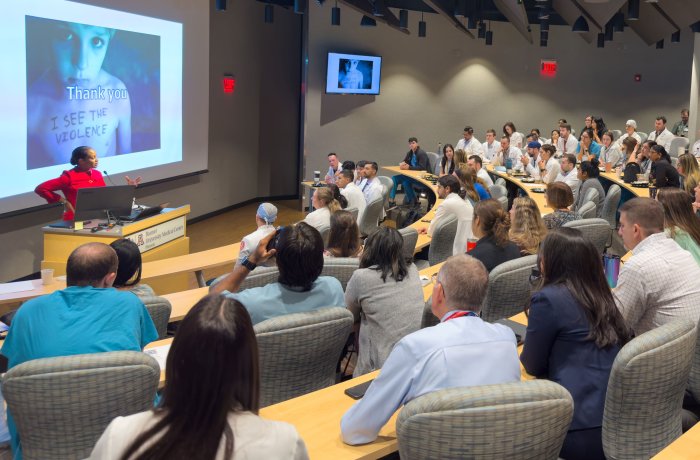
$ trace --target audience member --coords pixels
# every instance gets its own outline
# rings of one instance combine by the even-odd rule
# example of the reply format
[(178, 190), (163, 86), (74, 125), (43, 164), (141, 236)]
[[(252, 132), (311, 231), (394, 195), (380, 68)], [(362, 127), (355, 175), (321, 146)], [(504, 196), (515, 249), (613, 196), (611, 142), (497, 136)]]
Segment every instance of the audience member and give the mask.
[(602, 137), (602, 144), (600, 152), (600, 162), (604, 165), (607, 172), (614, 170), (619, 166), (624, 166), (624, 156), (614, 139), (614, 134), (607, 130)]
[(541, 213), (535, 201), (531, 197), (523, 196), (515, 199), (510, 210), (510, 220), (509, 239), (519, 247), (521, 255), (523, 256), (536, 254), (542, 241), (546, 236), (547, 230), (542, 218)]
[(539, 176), (535, 178), (540, 179), (543, 183), (548, 184), (554, 182), (560, 173), (560, 166), (559, 161), (555, 158), (556, 150), (553, 145), (544, 145), (540, 150), (538, 166), (539, 172)]
[(456, 151), (455, 149), (454, 157), (455, 169), (453, 172), (463, 167), (468, 164), (468, 157), (467, 157), (465, 152), (461, 149), (457, 149)]
[(369, 162), (365, 160), (361, 160), (356, 163), (355, 174), (355, 184), (363, 191), (366, 183), (365, 172), (365, 166)]
[(564, 183), (559, 181), (548, 184), (545, 194), (545, 200), (548, 207), (555, 211), (544, 216), (543, 219), (546, 227), (551, 230), (559, 227), (568, 222), (581, 219), (581, 216), (575, 211), (568, 209), (574, 202), (574, 198), (570, 188)]
[(634, 138), (639, 145), (642, 142), (641, 137), (636, 131), (637, 127), (637, 124), (635, 120), (630, 119), (626, 123), (625, 129), (625, 133), (621, 135), (617, 142), (619, 148), (625, 140), (630, 137)]
[(691, 253), (696, 262), (700, 265), (700, 221), (693, 210), (692, 203), (692, 197), (682, 190), (673, 188), (666, 188), (658, 190), (657, 199), (662, 205), (664, 212), (664, 226), (666, 234), (671, 238), (682, 248)]
[(336, 199), (333, 194), (333, 191), (328, 187), (324, 187), (322, 188), (317, 188), (312, 197), (312, 204), (315, 209), (307, 215), (303, 221), (317, 229), (321, 229), (324, 227), (330, 227), (330, 218), (331, 214), (341, 209), (341, 204)]
[(470, 126), (465, 126), (463, 133), (463, 138), (458, 141), (455, 148), (458, 149), (464, 150), (467, 157), (474, 155), (483, 155), (482, 146), (476, 137), (473, 136), (473, 128)]
[(453, 253), (454, 255), (466, 252), (467, 240), (473, 237), (472, 232), (473, 207), (471, 203), (459, 196), (460, 182), (454, 175), (439, 177), (437, 191), (438, 197), (443, 200), (438, 206), (428, 228), (423, 227), (418, 231), (432, 236), (437, 226), (445, 219), (451, 216), (456, 217), (458, 224), (453, 246)]
[[(240, 245), (239, 256), (237, 262), (238, 265), (256, 249), (261, 239), (275, 231), (274, 223), (277, 218), (278, 210), (273, 204), (266, 202), (260, 204), (256, 212), (256, 221), (257, 229), (252, 233), (246, 236), (241, 240)], [(264, 262), (262, 265), (267, 266), (275, 266), (274, 258)]]
[(381, 227), (367, 238), (365, 248), (360, 261), (360, 268), (354, 272), (347, 286), (345, 297), (345, 302), (359, 324), (359, 349), (357, 361), (353, 374), (356, 377), (382, 367), (395, 344), (406, 335), (420, 329), (424, 306), (423, 290), (418, 271), (415, 265), (406, 261), (402, 255), (403, 238), (397, 230), (387, 227)]
[[(401, 170), (429, 171), (429, 162), (427, 154), (419, 146), (417, 138), (411, 136), (408, 141), (410, 148), (405, 157), (399, 166)], [(399, 187), (397, 186), (402, 185), (407, 203), (416, 203), (416, 197), (414, 192), (412, 186), (417, 183), (414, 179), (402, 174), (397, 174), (392, 177), (394, 185), (390, 193), (390, 198), (392, 206)]]
[(694, 200), (692, 204), (694, 212), (695, 212), (697, 217), (700, 218), (700, 184), (694, 188)]
[(140, 298), (157, 296), (152, 288), (146, 284), (140, 284), (142, 272), (142, 257), (138, 245), (125, 237), (112, 242), (110, 245), (117, 255), (118, 261), (118, 266), (115, 279), (112, 285), (115, 289), (132, 292)]
[(494, 161), (494, 165), (502, 165), (509, 169), (516, 168), (522, 170), (522, 165), (520, 164), (520, 160), (522, 153), (519, 148), (514, 147), (510, 144), (510, 140), (508, 136), (503, 136), (500, 141), (501, 145), (501, 150)]
[(474, 179), (476, 175), (471, 173), (474, 171), (468, 165), (464, 165), (456, 170), (454, 174), (459, 181), (461, 188), (459, 193), (462, 198), (468, 201), (473, 205), (482, 199), (488, 199), (490, 196), (480, 184), (475, 183)]
[(560, 133), (558, 129), (555, 129), (550, 132), (551, 137), (547, 143), (545, 143), (551, 145), (556, 148), (558, 144), (559, 136), (560, 138)]
[(637, 335), (641, 334), (677, 318), (686, 318), (696, 323), (700, 317), (700, 268), (690, 253), (684, 250), (673, 240), (664, 233), (664, 212), (662, 204), (649, 198), (636, 197), (626, 202), (620, 208), (620, 226), (618, 232), (623, 241), (625, 248), (632, 251), (632, 255), (621, 268), (617, 285), (613, 291), (616, 303), (627, 323)]
[(684, 137), (688, 137), (689, 110), (685, 108), (680, 111), (681, 120), (674, 124), (671, 131), (674, 136)]
[[(94, 242), (81, 245), (70, 254), (66, 267), (66, 289), (29, 300), (22, 305), (14, 316), (7, 336), (0, 352), (8, 359), (8, 369), (34, 359), (114, 351), (141, 351), (144, 346), (158, 338), (158, 334), (147, 310), (139, 298), (131, 293), (118, 290), (112, 287), (117, 274), (118, 260), (116, 252), (107, 244)], [(8, 426), (12, 439), (13, 458), (22, 459), (21, 443), (10, 412), (8, 412)]]
[(681, 186), (687, 193), (692, 195), (696, 186), (700, 183), (700, 168), (696, 159), (692, 154), (686, 153), (687, 154), (680, 155), (678, 159), (677, 169), (680, 175)]
[(624, 169), (624, 183), (630, 183), (636, 181), (637, 174), (642, 174), (642, 168), (641, 164), (643, 160), (640, 150), (643, 148), (642, 144), (637, 143), (636, 139), (632, 137), (629, 137), (622, 142), (621, 149), (622, 154), (626, 157)]
[(599, 216), (602, 211), (603, 205), (605, 198), (605, 192), (599, 179), (600, 172), (598, 159), (594, 158), (589, 161), (582, 161), (578, 170), (577, 176), (581, 183), (578, 195), (573, 207), (573, 211), (579, 211), (585, 202), (586, 196), (591, 188), (596, 190), (598, 195), (595, 201), (596, 209), (596, 215)]
[(340, 161), (338, 158), (336, 153), (329, 153), (328, 156), (329, 169), (325, 177), (326, 184), (334, 184), (341, 170)]
[(539, 179), (539, 168), (537, 167), (537, 163), (539, 160), (540, 150), (541, 144), (536, 141), (531, 141), (527, 143), (526, 153), (520, 157), (520, 161), (526, 173), (533, 178)]
[(445, 144), (443, 148), (443, 156), (440, 163), (439, 172), (439, 176), (453, 173), (455, 168), (454, 153), (454, 147), (450, 144)]
[(172, 343), (165, 366), (166, 384), (159, 405), (154, 409), (124, 417), (118, 417), (111, 422), (94, 447), (90, 459), (155, 459), (186, 458), (215, 459), (252, 458), (308, 459), (306, 447), (293, 425), (283, 422), (265, 420), (258, 416), (260, 387), (257, 342), (249, 314), (239, 302), (225, 297), (209, 295), (199, 301), (184, 318)]
[(577, 161), (590, 160), (592, 157), (597, 159), (600, 155), (601, 146), (593, 139), (593, 130), (589, 129), (582, 132), (580, 139), (580, 142), (576, 150), (577, 156)]
[(324, 256), (335, 257), (358, 257), (362, 252), (362, 246), (357, 222), (351, 213), (343, 210), (339, 210), (331, 215), (330, 224), (330, 229), (327, 248), (324, 252)]
[(665, 127), (667, 122), (666, 117), (661, 115), (656, 118), (655, 123), (655, 130), (649, 133), (647, 140), (654, 141), (659, 145), (663, 146), (666, 151), (669, 151), (671, 142), (675, 136)]
[(496, 139), (496, 131), (493, 129), (488, 129), (486, 133), (486, 142), (482, 143), (483, 158), (489, 162), (493, 162), (497, 156), (501, 149), (501, 144)]
[(572, 135), (571, 130), (571, 126), (565, 123), (560, 125), (560, 135), (556, 144), (557, 148), (557, 154), (559, 155), (572, 154), (576, 152), (578, 147), (578, 142), (576, 138)]
[(352, 170), (344, 169), (338, 177), (335, 184), (340, 188), (340, 193), (344, 196), (347, 201), (347, 209), (351, 209), (353, 208), (358, 210), (358, 214), (357, 221), (360, 221), (364, 212), (367, 203), (361, 189), (353, 182), (353, 174)]
[(594, 116), (592, 124), (593, 137), (593, 141), (599, 144), (602, 144), (602, 138), (603, 134), (607, 131), (607, 129), (602, 117), (598, 116)]
[(341, 430), (344, 443), (353, 445), (367, 443), (375, 440), (380, 429), (401, 406), (426, 393), (448, 388), (514, 382), (521, 380), (514, 333), (504, 325), (488, 323), (477, 317), (486, 293), (488, 275), (482, 263), (466, 254), (450, 257), (442, 266), (433, 287), (432, 302), (432, 313), (441, 320), (440, 324), (409, 334), (398, 342), (389, 355), (378, 377), (373, 381), (363, 398), (346, 412), (341, 421)]
[(384, 187), (377, 177), (378, 169), (378, 164), (375, 162), (366, 162), (364, 171), (365, 183), (361, 188), (365, 197), (366, 203), (368, 204), (375, 200), (380, 199), (384, 194)]
[(522, 134), (517, 131), (513, 123), (509, 121), (504, 124), (503, 128), (503, 132), (504, 136), (508, 137), (510, 145), (518, 149), (522, 148), (524, 143), (524, 139)]
[(492, 179), (488, 173), (483, 167), (483, 161), (481, 157), (477, 155), (473, 155), (468, 159), (467, 164), (468, 166), (476, 171), (477, 177), (483, 181), (485, 186), (487, 189), (494, 184)]
[(342, 171), (342, 170), (346, 170), (355, 171), (356, 165), (354, 161), (350, 160), (345, 160), (347, 161), (343, 161), (341, 165), (341, 173)]
[(602, 426), (607, 387), (612, 365), (619, 350), (631, 337), (631, 333), (618, 310), (606, 280), (598, 251), (577, 229), (561, 228), (549, 233), (542, 244), (539, 263), (542, 276), (542, 286), (531, 298), (526, 339), (521, 356), (521, 362), (529, 374), (557, 382), (571, 393), (574, 403), (574, 416), (559, 456), (568, 460), (605, 460), (602, 443)]
[(580, 132), (581, 134), (587, 130), (590, 129), (592, 129), (593, 125), (593, 116), (591, 115), (587, 115), (585, 118), (585, 124), (583, 128), (582, 128)]
[[(238, 301), (244, 305), (250, 314), (253, 324), (275, 317), (287, 314), (313, 310), (329, 306), (345, 306), (342, 286), (336, 278), (320, 275), (324, 265), (323, 248), (323, 241), (319, 232), (307, 223), (301, 222), (293, 225), (285, 227), (261, 240), (257, 248), (227, 276), (210, 288), (211, 293), (221, 293)], [(275, 254), (280, 276), (277, 282), (236, 292), (250, 271)], [(267, 250), (268, 243), (275, 237), (272, 249)]]
[(502, 263), (521, 257), (520, 248), (514, 243), (509, 240), (510, 219), (508, 214), (503, 209), (498, 201), (490, 199), (479, 202), (475, 207), (472, 225), (473, 236), (478, 239), (474, 248), (468, 254), (481, 261), (488, 272)]
[(651, 148), (650, 157), (653, 163), (650, 176), (654, 181), (657, 188), (672, 187), (679, 188), (681, 184), (680, 175), (675, 167), (671, 163), (671, 158), (662, 145), (656, 145)]
[(555, 182), (564, 182), (570, 187), (575, 201), (577, 198), (581, 183), (578, 177), (578, 173), (576, 169), (576, 157), (572, 154), (566, 154), (562, 156), (560, 167), (560, 173), (556, 176)]

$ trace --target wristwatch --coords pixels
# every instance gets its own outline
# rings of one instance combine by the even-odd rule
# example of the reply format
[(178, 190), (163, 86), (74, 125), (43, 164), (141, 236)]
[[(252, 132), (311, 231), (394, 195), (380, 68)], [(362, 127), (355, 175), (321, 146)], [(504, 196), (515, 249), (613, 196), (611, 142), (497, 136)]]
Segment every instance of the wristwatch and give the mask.
[(257, 266), (256, 264), (248, 260), (250, 259), (246, 256), (241, 263), (241, 265), (250, 271), (253, 271)]

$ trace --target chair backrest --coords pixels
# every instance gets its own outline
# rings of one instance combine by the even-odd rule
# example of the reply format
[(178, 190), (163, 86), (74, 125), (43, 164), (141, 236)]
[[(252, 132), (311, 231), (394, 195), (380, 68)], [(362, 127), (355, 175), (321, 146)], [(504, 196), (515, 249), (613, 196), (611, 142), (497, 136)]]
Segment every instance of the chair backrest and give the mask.
[[(260, 287), (272, 283), (277, 282), (279, 275), (279, 271), (277, 267), (266, 267), (260, 266), (251, 271), (239, 287), (239, 291), (255, 287)], [(226, 273), (214, 279), (210, 285), (210, 289), (224, 278), (230, 274)]]
[(558, 384), (547, 380), (532, 380), (503, 384), (453, 388), (435, 391), (421, 396), (406, 404), (397, 418), (396, 426), (400, 457), (404, 459), (506, 459), (557, 459), (573, 415), (573, 400), (568, 391)]
[(172, 309), (171, 303), (165, 298), (157, 296), (140, 297), (144, 304), (153, 322), (158, 333), (159, 339), (167, 338), (167, 329)]
[(352, 214), (352, 215), (356, 222), (357, 222), (359, 211), (358, 209), (353, 207), (350, 207), (345, 209), (345, 211), (347, 211)]
[(692, 395), (695, 401), (700, 401), (700, 334), (698, 334), (691, 370), (690, 372), (688, 389)]
[(382, 197), (387, 198), (390, 191), (393, 187), (393, 179), (387, 176), (377, 176), (377, 178), (380, 182), (382, 184), (383, 188)]
[(272, 318), (254, 325), (258, 343), (260, 361), (261, 407), (266, 406), (314, 391), (336, 383), (336, 367), (354, 322), (352, 313), (342, 307), (325, 307), (319, 309)]
[(651, 458), (682, 434), (681, 409), (695, 347), (697, 327), (691, 320), (679, 320), (670, 322), (641, 335), (632, 340), (621, 349), (614, 361), (608, 384), (603, 419), (603, 446), (606, 457), (623, 460), (630, 459)]
[(500, 203), (503, 210), (507, 212), (508, 212), (508, 198), (504, 196), (501, 196), (495, 199)]
[(689, 139), (684, 137), (674, 137), (670, 145), (668, 153), (673, 158), (679, 158), (679, 148), (683, 148), (685, 154), (685, 150), (689, 144)]
[(507, 199), (508, 194), (507, 190), (505, 186), (506, 185), (501, 185), (496, 183), (493, 185), (489, 186), (489, 192), (492, 198), (497, 199), (500, 197), (506, 197)]
[(637, 133), (640, 137), (641, 141), (641, 143), (644, 143), (648, 138), (648, 134), (643, 132), (637, 131)]
[[(504, 178), (500, 177), (498, 177), (494, 182), (495, 185), (499, 185), (505, 187), (506, 185), (506, 181)], [(491, 193), (491, 194), (493, 198), (493, 193)]]
[(329, 235), (330, 231), (330, 225), (322, 225), (318, 227), (317, 228), (317, 229), (321, 235), (323, 241), (324, 247), (328, 244)]
[[(582, 218), (586, 219), (595, 218), (597, 213), (596, 210), (596, 205), (595, 201), (586, 201), (579, 207), (578, 212)], [(593, 190), (595, 192), (595, 196), (597, 196), (597, 191)]]
[(621, 130), (613, 129), (615, 130), (610, 130), (613, 134), (614, 135), (614, 139), (617, 140), (622, 136), (622, 132)]
[(418, 233), (415, 228), (410, 226), (399, 229), (399, 233), (403, 236), (403, 244), (402, 251), (404, 258), (408, 261), (413, 261), (416, 246), (418, 237)]
[(325, 257), (324, 260), (324, 265), (320, 276), (330, 276), (336, 278), (341, 284), (344, 292), (347, 286), (347, 284), (355, 270), (357, 270), (359, 266), (359, 258)]
[(454, 240), (456, 236), (458, 221), (455, 215), (449, 215), (439, 221), (434, 227), (429, 249), (428, 259), (431, 266), (444, 261), (451, 256), (453, 252)]
[(431, 152), (426, 152), (428, 157), (429, 164), (427, 172), (432, 173), (437, 169), (439, 164), (440, 164), (441, 159), (441, 155), (437, 153)]
[(421, 329), (439, 324), (440, 320), (433, 314), (432, 309), (432, 295), (425, 303), (423, 313), (421, 320)]
[(370, 202), (365, 209), (358, 224), (360, 232), (364, 236), (368, 235), (378, 228), (378, 225), (382, 210), (383, 210), (384, 200), (382, 197), (378, 197)]
[(584, 237), (591, 241), (602, 256), (604, 251), (611, 241), (611, 233), (612, 231), (608, 223), (605, 219), (592, 217), (594, 218), (586, 218), (565, 223), (562, 227), (567, 227), (576, 228), (582, 232)]
[(486, 297), (481, 310), (481, 317), (486, 321), (494, 321), (504, 318), (508, 318), (516, 314), (523, 312), (525, 307), (529, 304), (531, 293), (531, 285), (529, 280), (532, 269), (537, 267), (537, 255), (529, 255), (505, 262), (493, 268), (489, 274), (489, 278)]
[(621, 190), (620, 186), (616, 184), (612, 184), (608, 190), (603, 204), (603, 208), (600, 217), (606, 220), (611, 229), (615, 229), (617, 225), (616, 219), (617, 211), (621, 198)]
[(14, 367), (7, 372), (2, 381), (2, 389), (21, 438), (22, 450), (25, 459), (81, 459), (88, 458), (96, 442), (110, 422), (117, 416), (126, 416), (152, 408), (160, 377), (160, 369), (155, 359), (141, 352), (129, 351), (107, 352), (32, 360)]
[(597, 203), (599, 196), (598, 190), (594, 189), (596, 188), (590, 187), (587, 191), (583, 199), (583, 202), (592, 202)]

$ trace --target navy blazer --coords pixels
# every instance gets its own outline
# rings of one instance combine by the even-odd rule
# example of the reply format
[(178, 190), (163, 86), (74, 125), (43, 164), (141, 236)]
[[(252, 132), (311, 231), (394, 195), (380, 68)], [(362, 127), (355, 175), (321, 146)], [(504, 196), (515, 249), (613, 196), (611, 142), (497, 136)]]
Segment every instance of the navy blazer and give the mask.
[(548, 285), (532, 296), (526, 338), (520, 359), (527, 372), (539, 378), (547, 378), (565, 387), (572, 395), (574, 402), (574, 415), (569, 430), (575, 430), (601, 427), (607, 386), (613, 362), (620, 348), (616, 345), (602, 349), (596, 346), (592, 340), (587, 339), (589, 332), (589, 324), (583, 309), (570, 292), (564, 285)]

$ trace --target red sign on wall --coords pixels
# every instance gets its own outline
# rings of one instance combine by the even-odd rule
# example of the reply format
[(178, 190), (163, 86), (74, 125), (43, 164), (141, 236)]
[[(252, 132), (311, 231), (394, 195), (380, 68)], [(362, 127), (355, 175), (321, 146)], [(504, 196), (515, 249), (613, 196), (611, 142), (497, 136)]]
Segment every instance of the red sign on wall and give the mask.
[(540, 75), (544, 77), (551, 78), (555, 77), (558, 69), (557, 62), (556, 60), (546, 60), (542, 59), (541, 62), (540, 71)]
[(235, 87), (235, 79), (233, 76), (229, 75), (225, 75), (223, 78), (223, 87), (224, 93), (231, 94), (229, 93), (234, 93)]

